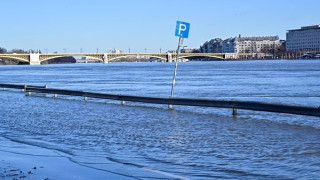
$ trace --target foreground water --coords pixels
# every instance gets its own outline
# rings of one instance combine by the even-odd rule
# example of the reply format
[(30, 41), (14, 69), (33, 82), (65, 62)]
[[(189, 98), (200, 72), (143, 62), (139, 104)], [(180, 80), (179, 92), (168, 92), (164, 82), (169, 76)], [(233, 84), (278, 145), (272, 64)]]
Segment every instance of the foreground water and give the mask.
[[(22, 92), (0, 91), (0, 136), (18, 142), (56, 150), (76, 163), (98, 169), (141, 179), (255, 179), (320, 179), (320, 118), (239, 110), (237, 118), (233, 118), (229, 109), (182, 107), (174, 106), (175, 110), (169, 111), (165, 105), (151, 105), (127, 102), (127, 106), (121, 106), (120, 102), (90, 99), (85, 103), (81, 98), (61, 96), (56, 100), (51, 96), (35, 95), (26, 97)], [(318, 107), (320, 98), (319, 84), (320, 70), (320, 61), (254, 61), (212, 62), (191, 62), (179, 64), (175, 97), (248, 100)], [(0, 66), (0, 82), (5, 83), (42, 85), (47, 84), (49, 87), (121, 94), (168, 97), (170, 93), (174, 63), (112, 63), (110, 64), (85, 64), (30, 66)]]

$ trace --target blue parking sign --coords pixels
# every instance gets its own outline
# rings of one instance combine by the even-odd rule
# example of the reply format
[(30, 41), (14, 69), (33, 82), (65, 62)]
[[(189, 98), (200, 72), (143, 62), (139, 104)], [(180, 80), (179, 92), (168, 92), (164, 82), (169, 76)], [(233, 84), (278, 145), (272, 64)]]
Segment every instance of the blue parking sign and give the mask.
[(188, 38), (190, 26), (190, 23), (185, 22), (177, 21), (175, 33), (175, 36), (178, 36), (184, 38)]

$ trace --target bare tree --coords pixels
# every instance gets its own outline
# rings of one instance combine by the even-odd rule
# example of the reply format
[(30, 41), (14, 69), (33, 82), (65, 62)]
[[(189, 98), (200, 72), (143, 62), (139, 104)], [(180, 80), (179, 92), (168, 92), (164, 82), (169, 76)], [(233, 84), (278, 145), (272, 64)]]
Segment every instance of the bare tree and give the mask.
[(27, 53), (22, 49), (13, 49), (9, 52), (11, 53), (22, 54)]
[(0, 47), (0, 53), (3, 53), (1, 54), (6, 53), (7, 53), (7, 50), (4, 48)]

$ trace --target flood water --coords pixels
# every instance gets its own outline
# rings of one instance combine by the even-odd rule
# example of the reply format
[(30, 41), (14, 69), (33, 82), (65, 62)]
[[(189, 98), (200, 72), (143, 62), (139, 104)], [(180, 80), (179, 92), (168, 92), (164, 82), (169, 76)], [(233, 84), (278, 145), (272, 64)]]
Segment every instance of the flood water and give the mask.
[[(88, 98), (86, 102), (80, 97), (59, 96), (55, 98), (51, 95), (39, 95), (26, 96), (20, 91), (0, 90), (0, 136), (18, 142), (54, 150), (67, 157), (73, 162), (90, 167), (139, 179), (320, 179), (320, 118), (314, 117), (239, 110), (237, 117), (232, 117), (232, 109), (226, 109), (174, 106), (174, 110), (168, 110), (166, 105), (154, 105), (128, 102), (123, 107), (120, 102)], [(200, 98), (232, 100), (245, 100), (316, 107), (320, 107), (320, 61), (316, 60), (283, 61), (224, 61), (179, 63), (174, 97)], [(31, 66), (0, 66), (0, 83), (46, 85), (50, 88), (56, 88), (120, 94), (159, 97), (166, 97), (170, 95), (174, 63), (110, 63), (108, 64), (78, 64)]]

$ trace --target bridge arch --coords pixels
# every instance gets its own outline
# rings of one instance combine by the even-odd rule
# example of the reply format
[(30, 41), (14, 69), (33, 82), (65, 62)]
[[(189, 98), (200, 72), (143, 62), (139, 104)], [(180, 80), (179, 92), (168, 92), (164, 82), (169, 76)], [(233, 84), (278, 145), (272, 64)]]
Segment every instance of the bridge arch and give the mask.
[(224, 56), (220, 56), (210, 55), (205, 55), (195, 54), (193, 55), (183, 55), (179, 56), (179, 58), (183, 58), (194, 57), (203, 57), (212, 58), (224, 60)]
[(98, 57), (87, 55), (73, 55), (69, 54), (71, 55), (58, 55), (54, 56), (54, 55), (52, 56), (44, 57), (40, 59), (40, 63), (43, 62), (58, 58), (67, 57), (72, 57), (77, 56), (86, 57), (101, 61), (103, 62), (103, 59), (102, 59)]
[(83, 57), (90, 58), (95, 60), (99, 60), (99, 61), (103, 62), (104, 60), (100, 58), (92, 56), (80, 56)]
[(1, 58), (6, 59), (15, 60), (19, 62), (22, 62), (29, 63), (29, 57), (25, 56), (19, 56), (21, 55), (17, 56), (13, 56), (1, 55), (0, 53), (0, 59), (3, 59)]
[(44, 58), (39, 61), (42, 62), (49, 61), (49, 60), (63, 57), (69, 57), (67, 56), (53, 56), (45, 58)]
[(167, 60), (166, 57), (164, 57), (153, 55), (136, 54), (135, 54), (131, 54), (126, 55), (122, 55), (111, 57), (110, 56), (108, 60), (111, 61), (115, 61), (117, 59), (124, 58), (133, 57), (146, 56), (150, 57), (155, 58), (166, 61)]

